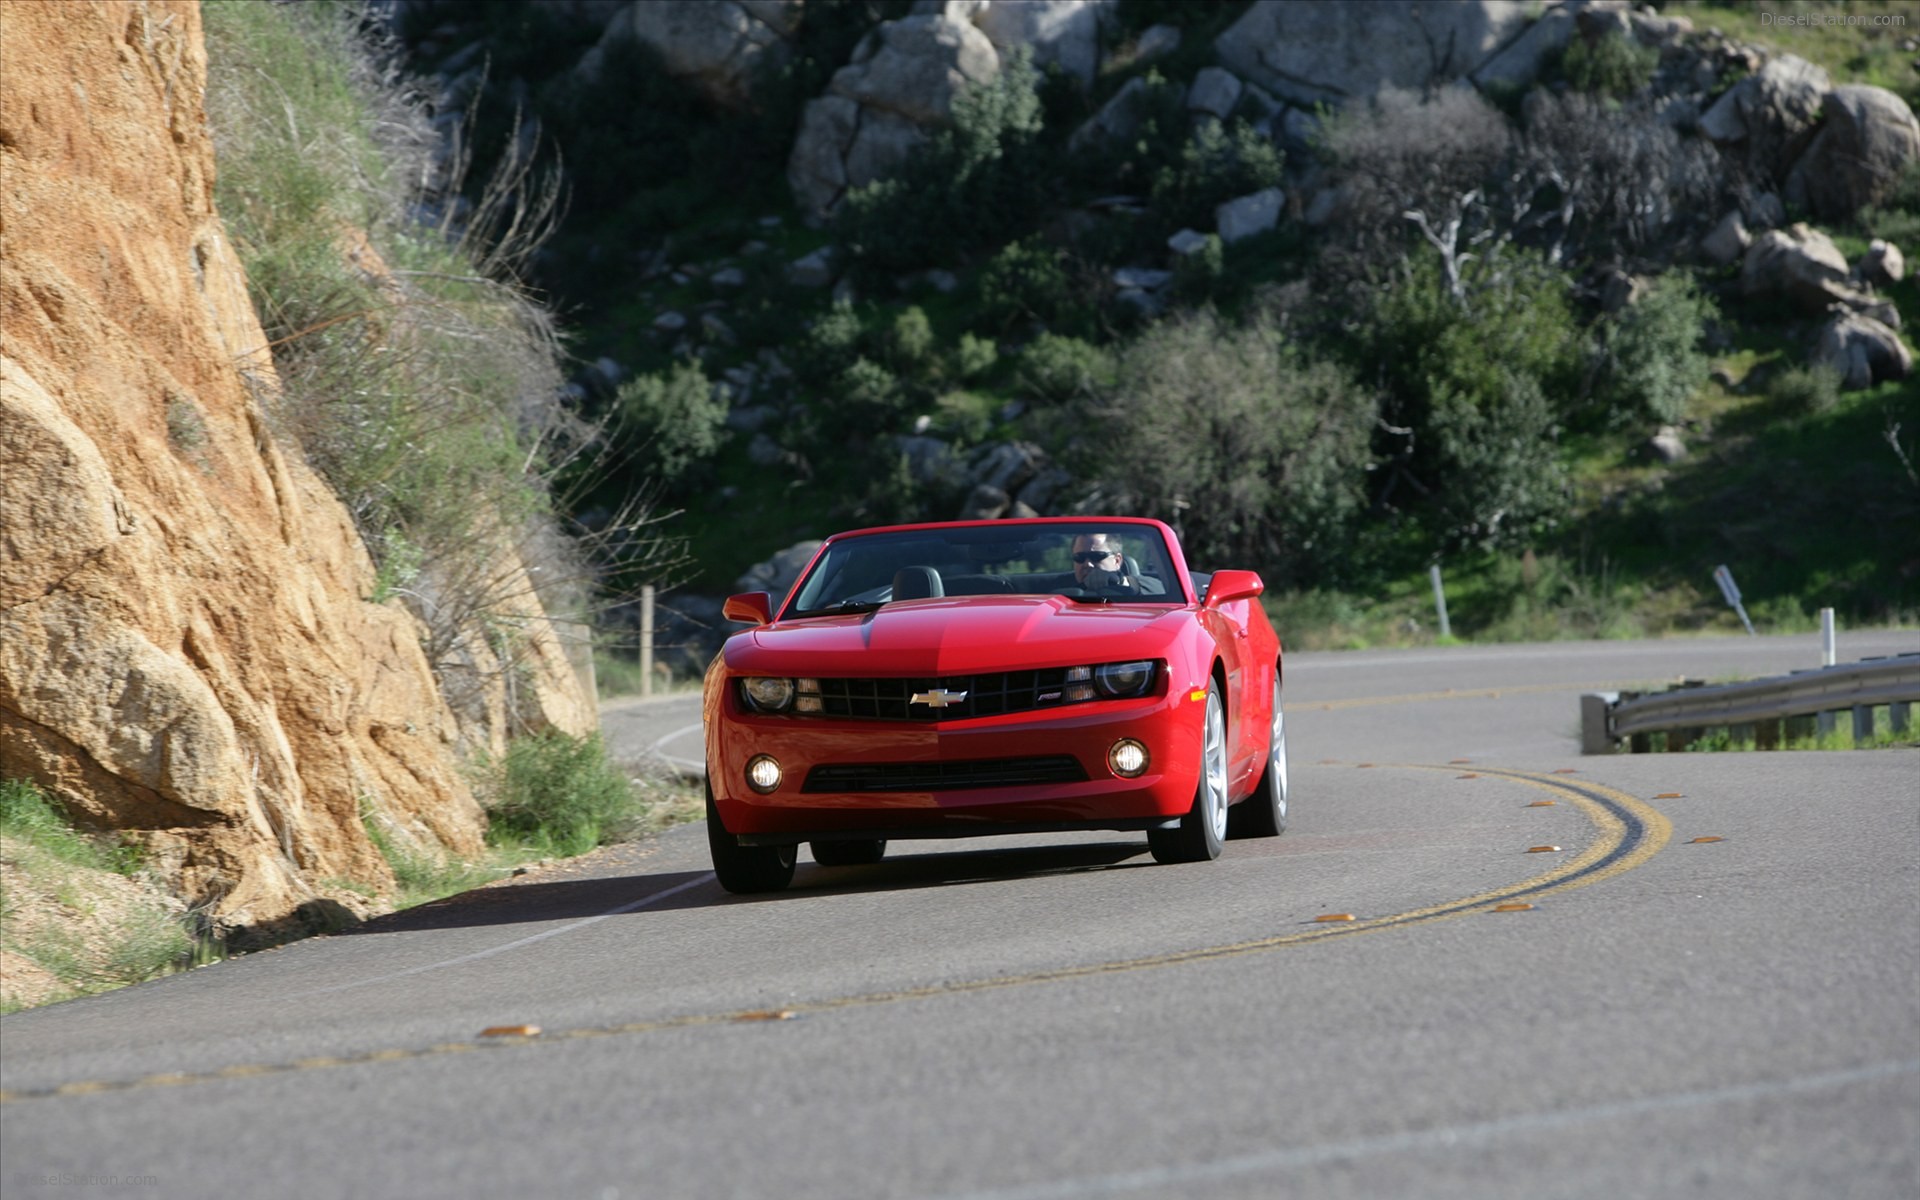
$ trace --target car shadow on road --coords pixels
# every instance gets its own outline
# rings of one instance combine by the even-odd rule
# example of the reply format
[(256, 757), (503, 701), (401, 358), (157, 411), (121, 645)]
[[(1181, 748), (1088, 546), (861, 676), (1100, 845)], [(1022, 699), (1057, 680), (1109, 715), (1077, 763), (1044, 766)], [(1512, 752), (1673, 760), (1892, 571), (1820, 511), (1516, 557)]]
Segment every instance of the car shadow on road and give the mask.
[(529, 924), (739, 904), (813, 899), (830, 895), (968, 885), (1139, 866), (1147, 851), (1144, 842), (958, 850), (941, 848), (902, 852), (871, 866), (827, 867), (804, 861), (798, 868), (791, 888), (782, 892), (746, 895), (729, 894), (705, 871), (687, 871), (629, 874), (587, 879), (512, 883), (476, 889), (378, 918), (341, 931), (337, 936), (402, 933), (471, 926)]

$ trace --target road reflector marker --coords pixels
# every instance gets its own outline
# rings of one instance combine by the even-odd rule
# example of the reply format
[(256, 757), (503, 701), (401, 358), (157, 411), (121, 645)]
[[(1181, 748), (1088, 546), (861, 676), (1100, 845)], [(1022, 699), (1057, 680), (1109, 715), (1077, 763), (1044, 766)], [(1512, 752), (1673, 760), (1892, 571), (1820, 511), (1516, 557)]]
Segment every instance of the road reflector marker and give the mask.
[(1541, 845), (1528, 848), (1528, 853), (1542, 853), (1559, 852), (1562, 848), (1557, 845)]
[(1573, 768), (1558, 768), (1551, 773), (1558, 775), (1567, 775), (1578, 774), (1580, 770)]
[(1319, 759), (1317, 765), (1338, 765), (1340, 761), (1338, 759)]
[(533, 1024), (513, 1024), (487, 1027), (480, 1032), (479, 1037), (535, 1037), (541, 1033), (541, 1027)]
[(1456, 780), (1468, 780), (1482, 778), (1478, 773), (1465, 773), (1460, 775), (1456, 776)]
[(1358, 769), (1368, 769), (1373, 768), (1375, 764), (1367, 762), (1355, 764)]
[(1357, 920), (1355, 915), (1350, 913), (1334, 913), (1317, 916), (1314, 921), (1318, 923), (1339, 922), (1349, 922)]
[(1720, 836), (1701, 836), (1693, 839), (1687, 844), (1699, 844), (1720, 842), (1726, 839)]
[(1667, 799), (1684, 798), (1682, 793), (1676, 792), (1665, 792), (1656, 794), (1655, 799)]
[(740, 1013), (734, 1016), (733, 1020), (737, 1023), (761, 1022), (790, 1020), (795, 1018), (797, 1014), (789, 1010), (760, 1010)]
[(1529, 803), (1526, 807), (1545, 807), (1556, 806), (1557, 801), (1549, 800), (1540, 800)]
[(1512, 902), (1501, 904), (1492, 909), (1493, 912), (1510, 912), (1529, 911), (1534, 908), (1533, 904), (1522, 902)]
[(1449, 760), (1449, 765), (1457, 765), (1470, 764), (1473, 760), (1466, 758), (1457, 758)]

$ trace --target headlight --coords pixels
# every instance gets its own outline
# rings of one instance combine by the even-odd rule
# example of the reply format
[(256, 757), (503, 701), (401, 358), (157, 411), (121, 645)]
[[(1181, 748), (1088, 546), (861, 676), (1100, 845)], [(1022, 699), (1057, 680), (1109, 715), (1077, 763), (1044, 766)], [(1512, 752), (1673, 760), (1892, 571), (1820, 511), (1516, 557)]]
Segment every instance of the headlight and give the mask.
[(1137, 696), (1144, 693), (1153, 681), (1155, 664), (1151, 661), (1135, 661), (1102, 665), (1095, 668), (1093, 673), (1096, 688), (1101, 695), (1111, 697)]
[(751, 708), (766, 712), (781, 712), (791, 706), (795, 693), (794, 681), (787, 678), (763, 677), (746, 677), (741, 680), (742, 694)]

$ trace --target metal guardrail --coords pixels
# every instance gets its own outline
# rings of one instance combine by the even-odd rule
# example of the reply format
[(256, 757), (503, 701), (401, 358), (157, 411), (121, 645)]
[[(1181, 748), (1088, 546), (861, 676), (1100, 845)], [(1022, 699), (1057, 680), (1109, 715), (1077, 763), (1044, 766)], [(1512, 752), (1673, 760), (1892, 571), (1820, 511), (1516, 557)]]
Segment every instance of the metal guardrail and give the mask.
[(1872, 735), (1875, 707), (1889, 706), (1891, 726), (1898, 732), (1909, 728), (1910, 706), (1920, 700), (1920, 653), (1906, 653), (1770, 678), (1713, 686), (1689, 682), (1669, 692), (1651, 695), (1605, 692), (1582, 695), (1582, 754), (1613, 754), (1624, 740), (1634, 752), (1649, 750), (1649, 734), (1666, 733), (1669, 749), (1681, 749), (1710, 729), (1754, 725), (1756, 745), (1763, 750), (1779, 745), (1783, 723), (1804, 722), (1823, 734), (1834, 728), (1840, 712), (1851, 712), (1856, 739)]

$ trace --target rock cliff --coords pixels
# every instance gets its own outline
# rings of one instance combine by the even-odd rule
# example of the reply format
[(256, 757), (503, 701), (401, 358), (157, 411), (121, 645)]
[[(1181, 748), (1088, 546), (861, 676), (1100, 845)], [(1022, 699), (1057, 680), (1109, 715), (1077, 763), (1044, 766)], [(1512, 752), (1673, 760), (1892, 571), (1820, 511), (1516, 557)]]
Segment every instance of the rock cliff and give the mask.
[(371, 604), (373, 565), (344, 508), (274, 429), (275, 373), (241, 268), (213, 203), (214, 154), (203, 107), (207, 62), (194, 0), (9, 0), (0, 19), (0, 511), (0, 774), (38, 782), (87, 824), (126, 831), (182, 895), (231, 931), (262, 927), (356, 900), (337, 881), (389, 882), (388, 868), (362, 829), (369, 808), (399, 833), (466, 855), (478, 851), (485, 819), (456, 766), (457, 725), (422, 654), (416, 620), (396, 605)]

